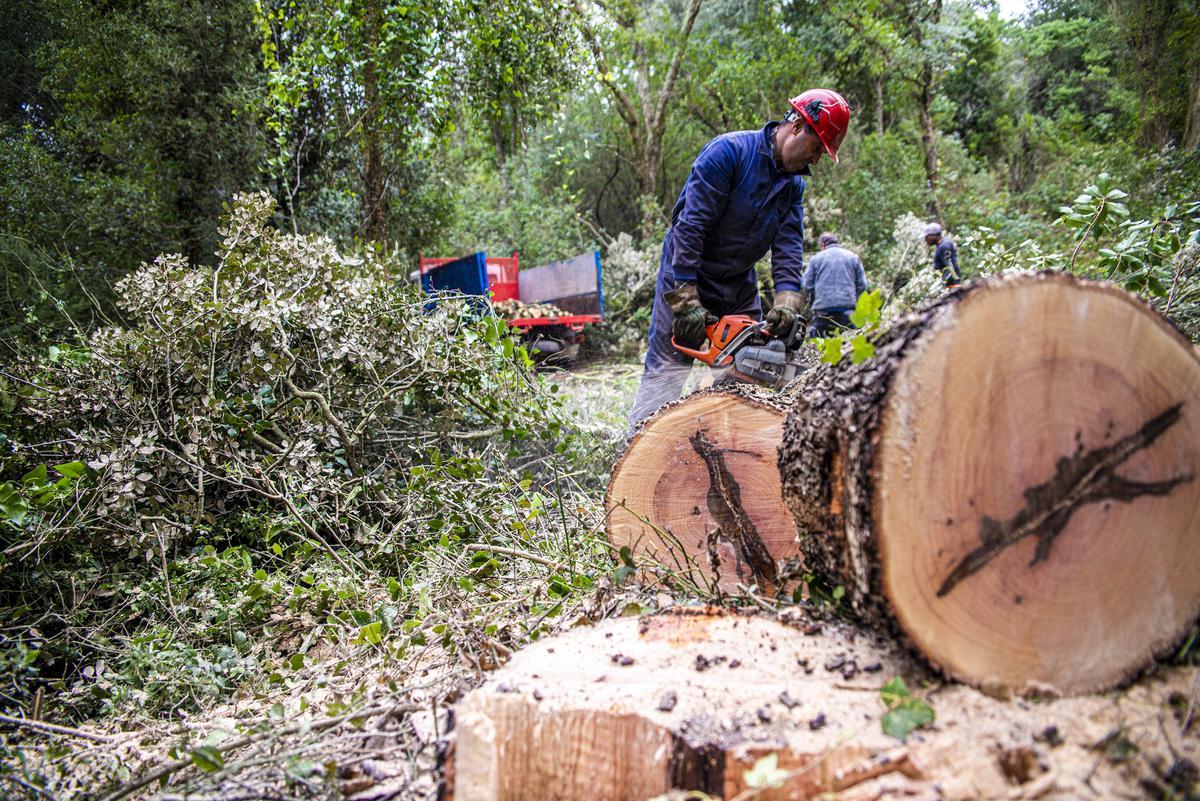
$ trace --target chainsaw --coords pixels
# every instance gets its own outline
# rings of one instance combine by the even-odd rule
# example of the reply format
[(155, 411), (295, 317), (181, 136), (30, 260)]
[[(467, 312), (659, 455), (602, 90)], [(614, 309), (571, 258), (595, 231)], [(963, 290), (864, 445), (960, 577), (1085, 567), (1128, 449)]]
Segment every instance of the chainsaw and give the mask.
[(783, 336), (774, 336), (769, 333), (766, 322), (739, 314), (724, 316), (706, 326), (706, 342), (703, 350), (689, 348), (680, 344), (672, 336), (672, 345), (680, 352), (718, 369), (732, 368), (732, 377), (736, 380), (780, 388), (794, 379), (802, 369), (797, 356), (803, 342), (804, 321), (798, 314), (789, 331)]

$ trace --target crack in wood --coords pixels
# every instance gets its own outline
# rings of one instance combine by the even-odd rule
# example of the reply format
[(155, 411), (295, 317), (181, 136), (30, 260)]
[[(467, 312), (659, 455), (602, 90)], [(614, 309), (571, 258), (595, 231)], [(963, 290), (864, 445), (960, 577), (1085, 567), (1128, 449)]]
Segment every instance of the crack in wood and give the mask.
[(1148, 447), (1181, 418), (1182, 401), (1150, 419), (1137, 431), (1107, 446), (1084, 452), (1081, 444), (1075, 453), (1058, 459), (1054, 476), (1048, 481), (1024, 490), (1025, 507), (1008, 520), (1000, 521), (985, 515), (980, 524), (979, 534), (981, 545), (969, 553), (954, 567), (937, 592), (937, 597), (944, 597), (962, 581), (979, 571), (998, 555), (1027, 536), (1037, 536), (1038, 544), (1030, 567), (1049, 558), (1054, 541), (1066, 526), (1075, 510), (1084, 505), (1110, 499), (1128, 503), (1143, 495), (1166, 496), (1177, 486), (1195, 478), (1191, 473), (1156, 482), (1138, 482), (1116, 475), (1115, 469), (1139, 451)]
[(725, 460), (725, 451), (719, 448), (705, 436), (707, 429), (700, 429), (688, 438), (692, 447), (704, 462), (709, 476), (710, 485), (706, 497), (708, 511), (726, 538), (733, 543), (735, 550), (749, 567), (759, 587), (773, 586), (777, 580), (776, 566), (753, 522), (745, 511), (741, 502), (740, 487), (732, 475)]

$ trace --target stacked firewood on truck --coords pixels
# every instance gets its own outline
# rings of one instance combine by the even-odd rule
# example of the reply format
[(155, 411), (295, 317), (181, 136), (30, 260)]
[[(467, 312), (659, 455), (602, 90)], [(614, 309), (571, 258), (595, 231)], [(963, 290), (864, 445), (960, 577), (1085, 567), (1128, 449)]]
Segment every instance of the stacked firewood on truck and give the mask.
[(509, 320), (540, 318), (553, 319), (568, 316), (567, 312), (549, 303), (525, 303), (515, 299), (494, 302), (493, 307), (497, 315)]

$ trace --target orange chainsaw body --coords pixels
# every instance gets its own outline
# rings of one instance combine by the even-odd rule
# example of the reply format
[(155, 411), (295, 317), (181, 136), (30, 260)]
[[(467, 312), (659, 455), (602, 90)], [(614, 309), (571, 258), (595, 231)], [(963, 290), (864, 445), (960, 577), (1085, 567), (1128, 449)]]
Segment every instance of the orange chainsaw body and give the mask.
[(707, 341), (704, 350), (691, 349), (679, 344), (672, 336), (672, 345), (681, 352), (714, 367), (727, 367), (733, 363), (733, 352), (722, 354), (733, 341), (748, 328), (761, 328), (765, 325), (749, 315), (727, 315), (706, 326)]
[(706, 326), (706, 340), (704, 349), (694, 349), (681, 345), (672, 336), (672, 344), (677, 350), (714, 368), (722, 369), (731, 368), (728, 377), (736, 380), (776, 387), (781, 387), (796, 377), (800, 369), (796, 354), (803, 339), (803, 321), (797, 317), (789, 332), (783, 337), (774, 336), (768, 331), (766, 323), (744, 314), (723, 316)]

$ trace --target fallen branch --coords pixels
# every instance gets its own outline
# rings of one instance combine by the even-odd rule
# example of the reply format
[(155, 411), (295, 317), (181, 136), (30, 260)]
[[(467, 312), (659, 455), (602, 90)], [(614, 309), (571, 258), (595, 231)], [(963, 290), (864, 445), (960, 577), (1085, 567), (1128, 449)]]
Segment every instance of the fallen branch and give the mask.
[[(279, 729), (272, 729), (239, 738), (216, 748), (222, 756), (234, 750), (274, 737), (281, 737), (300, 732), (317, 732), (334, 727), (350, 719), (365, 717), (385, 712), (390, 715), (420, 711), (425, 707), (412, 704), (401, 705), (381, 705), (348, 713), (323, 720), (298, 723)], [(118, 801), (157, 781), (164, 779), (194, 763), (190, 755), (186, 758), (176, 760), (141, 778), (120, 787), (108, 795), (103, 797), (102, 801)]]
[(108, 736), (88, 732), (74, 728), (47, 723), (40, 721), (0, 714), (0, 722), (10, 723), (21, 727), (33, 729), (46, 733), (62, 734), (101, 743), (111, 743), (115, 740)]
[(470, 552), (487, 552), (498, 553), (526, 559), (530, 561), (544, 565), (553, 569), (558, 567), (557, 563), (538, 555), (512, 548), (486, 544), (471, 544), (466, 546), (466, 550)]

